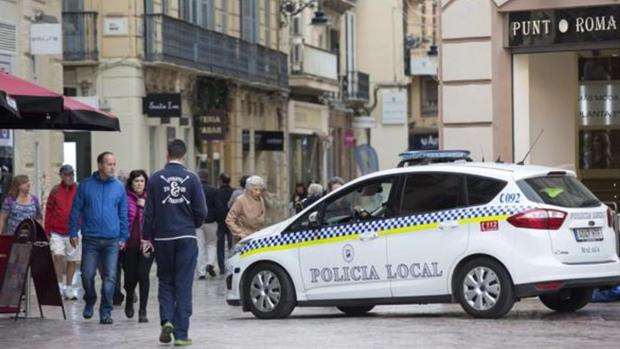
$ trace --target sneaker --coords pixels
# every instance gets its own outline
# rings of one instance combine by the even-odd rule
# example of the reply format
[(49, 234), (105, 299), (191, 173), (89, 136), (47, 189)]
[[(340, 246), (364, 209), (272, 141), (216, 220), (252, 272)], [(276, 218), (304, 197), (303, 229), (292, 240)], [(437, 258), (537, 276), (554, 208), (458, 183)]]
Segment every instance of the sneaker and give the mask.
[(214, 267), (211, 265), (207, 265), (206, 267), (206, 271), (211, 277), (215, 277), (216, 275)]
[(100, 324), (106, 325), (110, 325), (113, 324), (113, 320), (112, 318), (108, 316), (100, 319)]
[(86, 304), (83, 311), (83, 316), (85, 319), (89, 319), (92, 318), (94, 311), (94, 305), (92, 305)]
[(63, 292), (63, 293), (65, 300), (76, 300), (78, 299), (77, 295), (77, 291), (71, 286), (66, 286)]
[(62, 283), (58, 283), (58, 287), (61, 295), (62, 296), (65, 290), (65, 285)]
[(174, 346), (185, 347), (183, 346), (188, 346), (192, 344), (192, 340), (188, 338), (189, 339), (178, 339), (174, 341)]
[(172, 334), (174, 330), (174, 326), (168, 321), (162, 325), (160, 336), (159, 339), (160, 343), (167, 344), (171, 342), (172, 340)]
[(206, 279), (206, 275), (199, 275), (198, 279), (201, 280), (205, 280)]

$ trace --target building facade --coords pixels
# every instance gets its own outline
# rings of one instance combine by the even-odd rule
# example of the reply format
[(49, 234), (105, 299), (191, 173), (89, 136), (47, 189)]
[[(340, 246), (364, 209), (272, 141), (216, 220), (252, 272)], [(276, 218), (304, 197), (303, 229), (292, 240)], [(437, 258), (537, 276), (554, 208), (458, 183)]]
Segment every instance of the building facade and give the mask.
[[(0, 68), (16, 76), (43, 86), (56, 92), (62, 93), (62, 64), (59, 55), (33, 55), (31, 50), (30, 37), (32, 26), (41, 23), (59, 23), (61, 19), (61, 4), (57, 1), (17, 1), (0, 0), (0, 64)], [(32, 184), (32, 192), (39, 196), (44, 200), (52, 187), (58, 182), (58, 170), (63, 161), (63, 136), (61, 132), (55, 131), (0, 130), (0, 166), (4, 166), (13, 174), (25, 174), (29, 176)]]
[(189, 146), (188, 165), (190, 169), (207, 168), (214, 183), (221, 172), (230, 173), (235, 184), (242, 175), (256, 174), (265, 178), (269, 192), (276, 193), (272, 220), (280, 219), (285, 213), (288, 179), (285, 134), (287, 126), (288, 71), (286, 46), (280, 36), (278, 2), (273, 0), (152, 0), (133, 2), (119, 1), (65, 0), (63, 10), (65, 44), (64, 61), (64, 82), (65, 92), (80, 96), (109, 110), (119, 117), (122, 133), (71, 133), (66, 139), (78, 143), (78, 168), (93, 168), (97, 153), (107, 149), (117, 153), (118, 167), (124, 172), (138, 168), (154, 171), (165, 164), (166, 145), (171, 138), (184, 139)]
[(603, 200), (617, 203), (620, 193), (617, 181), (620, 168), (620, 133), (618, 92), (620, 88), (620, 5), (615, 1), (593, 0), (540, 1), (528, 0), (447, 0), (441, 2), (440, 91), (441, 144), (445, 148), (469, 148), (476, 158), (497, 159), (555, 166), (575, 170), (586, 184)]

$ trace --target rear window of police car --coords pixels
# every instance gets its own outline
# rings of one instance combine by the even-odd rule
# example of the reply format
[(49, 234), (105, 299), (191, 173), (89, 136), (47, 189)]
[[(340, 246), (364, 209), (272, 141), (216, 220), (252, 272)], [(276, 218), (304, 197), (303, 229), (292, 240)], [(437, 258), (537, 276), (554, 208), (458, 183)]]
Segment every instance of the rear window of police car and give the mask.
[(597, 207), (602, 203), (575, 177), (563, 175), (551, 175), (538, 177), (517, 181), (518, 185), (525, 195), (530, 201), (562, 207), (572, 208), (585, 207)]

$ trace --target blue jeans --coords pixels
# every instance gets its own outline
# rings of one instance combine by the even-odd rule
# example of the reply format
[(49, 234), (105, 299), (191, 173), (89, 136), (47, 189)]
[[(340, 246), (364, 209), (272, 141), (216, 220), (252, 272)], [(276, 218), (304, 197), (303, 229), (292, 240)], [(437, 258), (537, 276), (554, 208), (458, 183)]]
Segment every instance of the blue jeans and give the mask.
[(158, 294), (158, 298), (160, 305), (160, 319), (162, 324), (168, 321), (174, 325), (174, 338), (184, 340), (188, 338), (189, 320), (192, 314), (192, 291), (194, 275), (197, 262), (198, 250), (196, 238), (183, 238), (182, 239), (165, 241), (155, 241), (155, 256), (157, 264), (157, 274), (159, 282)]
[(98, 267), (103, 281), (101, 291), (101, 302), (99, 312), (101, 318), (105, 318), (110, 317), (112, 309), (112, 300), (114, 292), (116, 280), (116, 271), (118, 259), (119, 248), (118, 239), (108, 239), (83, 237), (82, 242), (82, 258), (81, 265), (82, 281), (85, 293), (84, 298), (87, 305), (94, 305), (97, 299), (95, 287), (95, 276)]

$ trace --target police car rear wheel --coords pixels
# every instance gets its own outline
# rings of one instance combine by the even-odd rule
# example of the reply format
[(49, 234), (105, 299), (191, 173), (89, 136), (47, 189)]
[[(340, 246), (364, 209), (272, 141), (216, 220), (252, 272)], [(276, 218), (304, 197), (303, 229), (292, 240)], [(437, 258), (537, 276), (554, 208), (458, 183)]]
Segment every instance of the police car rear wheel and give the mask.
[(582, 308), (588, 304), (592, 296), (593, 290), (590, 288), (577, 288), (564, 290), (557, 293), (546, 295), (542, 295), (539, 297), (541, 301), (546, 307), (559, 312), (573, 312)]
[(362, 316), (366, 314), (371, 311), (374, 307), (374, 305), (369, 305), (371, 306), (340, 306), (336, 308), (348, 316)]
[(266, 319), (285, 318), (291, 313), (295, 306), (295, 299), (294, 288), (290, 279), (284, 270), (275, 264), (265, 263), (257, 265), (250, 273), (246, 283), (245, 294), (249, 301), (250, 311), (258, 318)]
[(463, 309), (469, 314), (474, 317), (481, 318), (498, 318), (506, 314), (513, 306), (515, 299), (512, 281), (508, 273), (502, 265), (492, 259), (484, 258), (478, 258), (466, 263), (457, 274), (456, 292), (456, 296)]

